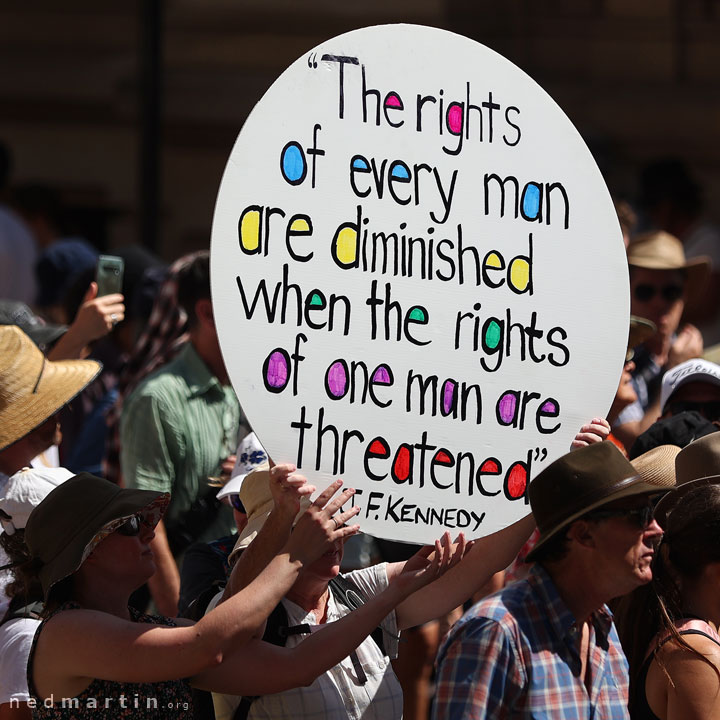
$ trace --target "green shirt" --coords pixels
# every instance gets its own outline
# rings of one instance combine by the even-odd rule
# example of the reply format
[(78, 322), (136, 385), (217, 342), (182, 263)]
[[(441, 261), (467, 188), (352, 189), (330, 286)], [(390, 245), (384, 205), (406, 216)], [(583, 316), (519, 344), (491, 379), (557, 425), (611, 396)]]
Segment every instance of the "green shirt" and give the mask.
[[(189, 341), (175, 359), (148, 377), (125, 401), (121, 421), (121, 467), (126, 487), (168, 492), (173, 496), (164, 521), (169, 532), (180, 526), (186, 526), (184, 519), (197, 498), (218, 491), (208, 488), (208, 478), (219, 474), (221, 462), (236, 451), (241, 420), (245, 422), (237, 399), (231, 387), (222, 385), (197, 354)], [(212, 521), (201, 528), (195, 539), (209, 541), (228, 534), (235, 528), (231, 509), (224, 504)]]

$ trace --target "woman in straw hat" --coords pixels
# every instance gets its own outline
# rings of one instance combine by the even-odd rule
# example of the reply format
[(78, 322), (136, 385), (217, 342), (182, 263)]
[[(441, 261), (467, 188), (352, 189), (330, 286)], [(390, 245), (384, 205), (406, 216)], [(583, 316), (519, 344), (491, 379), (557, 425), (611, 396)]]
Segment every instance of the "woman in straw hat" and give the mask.
[[(16, 326), (0, 326), (0, 499), (4, 496), (6, 486), (11, 476), (32, 464), (34, 459), (55, 443), (58, 435), (57, 412), (97, 376), (101, 368), (98, 362), (85, 360), (48, 361), (29, 336)], [(0, 616), (7, 608), (3, 589), (8, 579), (0, 570)], [(0, 566), (8, 562), (0, 547)]]
[[(52, 362), (46, 359), (31, 338), (15, 326), (0, 326), (0, 522), (4, 531), (0, 534), (0, 566), (17, 563), (27, 553), (23, 537), (25, 523), (31, 509), (57, 484), (73, 474), (62, 468), (29, 468), (35, 458), (55, 443), (58, 432), (57, 412), (98, 375), (101, 366), (95, 361), (69, 360)], [(7, 594), (9, 606), (0, 602), (0, 617), (5, 616), (0, 632), (0, 718), (29, 718), (27, 684), (24, 670), (33, 635), (38, 622), (27, 608), (31, 602), (42, 598), (34, 584), (2, 571), (0, 578), (0, 596)], [(33, 334), (37, 341), (57, 338), (57, 328), (54, 334)]]
[[(251, 640), (256, 630), (297, 577), (298, 572), (328, 551), (329, 546), (358, 531), (358, 525), (344, 526), (359, 510), (338, 511), (353, 493), (347, 490), (336, 496), (338, 481), (321, 493), (296, 526), (282, 550), (257, 578), (198, 622), (143, 616), (127, 606), (129, 595), (153, 574), (155, 567), (149, 544), (170, 498), (153, 491), (127, 490), (88, 474), (77, 475), (56, 488), (32, 511), (24, 533), (45, 597), (47, 616), (36, 636), (27, 667), (33, 717), (41, 718), (188, 718), (192, 717), (190, 684), (203, 689), (250, 694), (272, 692), (307, 683), (348, 654), (397, 604), (458, 561), (447, 544), (436, 543), (434, 559), (428, 560), (431, 547), (379, 595), (348, 618), (313, 636), (303, 647), (290, 650)], [(290, 505), (314, 489), (297, 482), (286, 495)]]

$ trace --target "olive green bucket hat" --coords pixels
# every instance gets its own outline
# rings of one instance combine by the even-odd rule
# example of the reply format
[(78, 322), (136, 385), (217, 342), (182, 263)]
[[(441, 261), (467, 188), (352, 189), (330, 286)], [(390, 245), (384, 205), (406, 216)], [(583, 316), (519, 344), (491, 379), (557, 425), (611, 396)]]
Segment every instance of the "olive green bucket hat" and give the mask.
[(49, 493), (45, 498), (31, 513), (25, 528), (25, 541), (33, 557), (40, 563), (39, 575), (46, 601), (51, 587), (75, 572), (98, 544), (127, 520), (135, 515), (140, 514), (145, 522), (155, 528), (167, 508), (170, 497), (167, 493), (122, 488), (108, 481), (87, 473), (81, 473), (69, 479)]

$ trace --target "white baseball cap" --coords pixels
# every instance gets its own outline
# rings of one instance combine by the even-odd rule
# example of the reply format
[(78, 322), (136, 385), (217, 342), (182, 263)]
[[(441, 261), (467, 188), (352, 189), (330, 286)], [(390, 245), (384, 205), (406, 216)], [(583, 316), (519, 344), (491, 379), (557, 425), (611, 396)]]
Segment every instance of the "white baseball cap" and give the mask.
[(216, 498), (221, 499), (233, 494), (238, 494), (241, 486), (245, 478), (249, 473), (263, 465), (267, 467), (268, 457), (267, 453), (260, 443), (254, 432), (251, 432), (243, 438), (238, 447), (236, 453), (237, 459), (234, 467), (231, 473), (230, 479), (218, 493)]
[(665, 412), (665, 407), (672, 394), (681, 386), (691, 382), (698, 382), (720, 386), (720, 366), (716, 364), (701, 358), (697, 358), (683, 362), (665, 373), (662, 380), (661, 395), (661, 412)]
[(44, 467), (38, 468), (28, 467), (21, 470), (10, 477), (0, 493), (0, 523), (4, 532), (12, 536), (17, 530), (24, 529), (31, 512), (56, 487), (75, 475), (70, 471), (64, 468), (52, 468)]

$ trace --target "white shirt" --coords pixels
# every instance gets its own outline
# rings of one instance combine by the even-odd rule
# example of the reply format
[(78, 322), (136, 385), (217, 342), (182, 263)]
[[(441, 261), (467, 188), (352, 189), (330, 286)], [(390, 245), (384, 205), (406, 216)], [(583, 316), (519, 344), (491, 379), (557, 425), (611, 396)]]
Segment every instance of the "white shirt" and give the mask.
[(39, 620), (28, 618), (18, 618), (9, 621), (0, 626), (0, 705), (15, 700), (22, 703), (28, 701), (29, 697), (27, 682), (27, 662), (35, 633), (41, 624)]
[[(390, 656), (384, 656), (373, 639), (369, 636), (355, 651), (367, 677), (367, 683), (363, 685), (358, 680), (352, 661), (349, 657), (315, 680), (311, 685), (257, 698), (252, 704), (247, 720), (400, 720), (402, 716), (403, 697), (401, 688), (389, 662), (397, 656), (398, 634), (395, 613), (394, 611), (383, 620), (385, 650)], [(386, 564), (382, 563), (347, 575), (368, 597), (372, 597), (386, 588), (388, 584)], [(319, 630), (314, 613), (308, 613), (285, 597), (282, 601), (288, 615), (288, 625), (308, 624)], [(230, 719), (240, 699), (214, 695), (217, 720)], [(351, 611), (343, 605), (338, 605), (330, 592), (327, 607), (327, 622), (336, 621)], [(302, 642), (306, 635), (290, 635), (285, 646), (293, 647)]]

